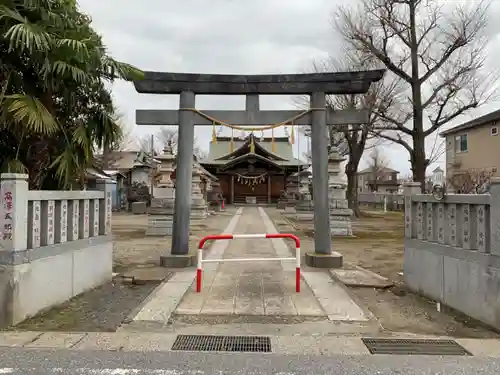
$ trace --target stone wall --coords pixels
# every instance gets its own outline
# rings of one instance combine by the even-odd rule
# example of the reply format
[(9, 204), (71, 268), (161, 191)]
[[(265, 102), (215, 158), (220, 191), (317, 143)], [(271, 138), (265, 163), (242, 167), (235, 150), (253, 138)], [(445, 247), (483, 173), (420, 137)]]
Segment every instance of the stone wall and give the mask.
[(1, 199), (0, 212), (2, 220), (0, 246), (0, 327), (16, 324), (46, 308), (62, 303), (86, 290), (93, 288), (111, 279), (112, 275), (112, 253), (111, 220), (112, 210), (111, 181), (104, 180), (97, 183), (97, 191), (28, 191), (28, 175), (18, 174), (2, 174), (0, 178), (1, 182)]
[(417, 194), (420, 189), (418, 184), (412, 183), (405, 184), (405, 234), (404, 257), (404, 277), (407, 285), (413, 290), (453, 308), (500, 330), (500, 304), (498, 296), (500, 295), (500, 179), (493, 179), (489, 194), (471, 195), (449, 194), (441, 201), (435, 200), (431, 195)]

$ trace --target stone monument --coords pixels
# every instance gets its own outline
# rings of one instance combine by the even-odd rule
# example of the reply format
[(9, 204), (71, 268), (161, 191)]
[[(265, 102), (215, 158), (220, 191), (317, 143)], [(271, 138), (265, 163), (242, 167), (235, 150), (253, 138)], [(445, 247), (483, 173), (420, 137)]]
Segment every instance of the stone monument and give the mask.
[(171, 176), (174, 169), (176, 156), (173, 153), (172, 147), (166, 145), (162, 154), (155, 158), (161, 162), (158, 168), (159, 179), (156, 186), (153, 190), (153, 196), (151, 200), (151, 204), (148, 217), (148, 226), (146, 232), (146, 236), (168, 236), (172, 235), (173, 218), (174, 214), (175, 198), (175, 188)]
[(309, 188), (310, 181), (308, 180), (311, 174), (308, 170), (303, 170), (298, 173), (298, 178), (299, 182), (298, 193), (299, 198), (295, 205), (296, 213), (296, 219), (303, 221), (310, 221), (314, 220), (314, 205), (312, 197)]
[(346, 197), (346, 184), (341, 177), (341, 164), (345, 159), (340, 155), (337, 147), (331, 147), (328, 157), (328, 175), (329, 201), (330, 223), (330, 232), (331, 236), (352, 236), (352, 229), (351, 222), (352, 210), (348, 208), (348, 203)]
[(191, 211), (190, 215), (191, 219), (205, 219), (208, 215), (208, 209), (204, 194), (203, 193), (200, 186), (201, 182), (201, 174), (200, 166), (195, 163), (193, 166), (192, 175), (192, 185), (191, 192), (192, 196), (191, 205)]

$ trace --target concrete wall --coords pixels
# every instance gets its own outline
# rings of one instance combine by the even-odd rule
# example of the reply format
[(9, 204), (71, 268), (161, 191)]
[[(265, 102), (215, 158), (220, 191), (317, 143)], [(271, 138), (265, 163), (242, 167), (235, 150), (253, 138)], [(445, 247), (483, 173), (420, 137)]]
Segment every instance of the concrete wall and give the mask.
[(27, 175), (9, 174), (2, 174), (0, 178), (1, 182), (1, 201), (0, 210), (2, 222), (2, 234), (0, 242), (0, 327), (16, 324), (37, 313), (52, 306), (59, 304), (87, 290), (95, 287), (112, 278), (112, 258), (113, 248), (111, 234), (111, 184), (101, 180), (97, 184), (98, 191), (28, 191)]
[(489, 195), (447, 195), (443, 201), (436, 201), (431, 195), (415, 194), (420, 188), (412, 183), (405, 185), (405, 234), (404, 257), (404, 278), (409, 288), (453, 308), (500, 330), (500, 179), (493, 179)]

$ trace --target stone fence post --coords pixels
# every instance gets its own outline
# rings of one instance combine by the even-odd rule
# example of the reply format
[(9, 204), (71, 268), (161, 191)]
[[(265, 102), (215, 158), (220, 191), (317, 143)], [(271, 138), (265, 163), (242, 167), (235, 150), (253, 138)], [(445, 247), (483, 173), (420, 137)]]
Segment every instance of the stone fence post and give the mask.
[(403, 185), (404, 202), (405, 218), (405, 238), (411, 239), (414, 231), (415, 223), (414, 224), (415, 216), (412, 207), (412, 198), (411, 200), (412, 195), (421, 194), (421, 184), (417, 182), (405, 182)]
[(112, 189), (113, 181), (106, 179), (99, 179), (96, 183), (97, 190), (104, 192), (104, 200), (100, 201), (99, 210), (99, 235), (107, 235), (111, 234), (112, 216)]
[(500, 256), (500, 177), (494, 177), (491, 179), (490, 188), (491, 199), (490, 208), (490, 250), (491, 254), (495, 255)]
[(1, 226), (2, 235), (1, 240), (1, 251), (19, 251), (27, 249), (27, 230), (28, 202), (27, 198), (28, 194), (28, 174), (4, 173), (0, 175), (1, 188), (0, 186), (2, 204), (0, 207), (2, 225)]

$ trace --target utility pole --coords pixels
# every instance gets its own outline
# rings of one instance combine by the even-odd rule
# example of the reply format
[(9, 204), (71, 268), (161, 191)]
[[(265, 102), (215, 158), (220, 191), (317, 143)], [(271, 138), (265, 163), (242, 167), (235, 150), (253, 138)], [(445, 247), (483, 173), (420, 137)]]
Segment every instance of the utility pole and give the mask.
[(154, 175), (155, 169), (154, 171), (155, 165), (155, 164), (153, 160), (154, 158), (154, 136), (152, 133), (151, 138), (150, 161), (151, 172), (150, 173), (150, 192), (151, 198), (153, 197), (154, 189)]

